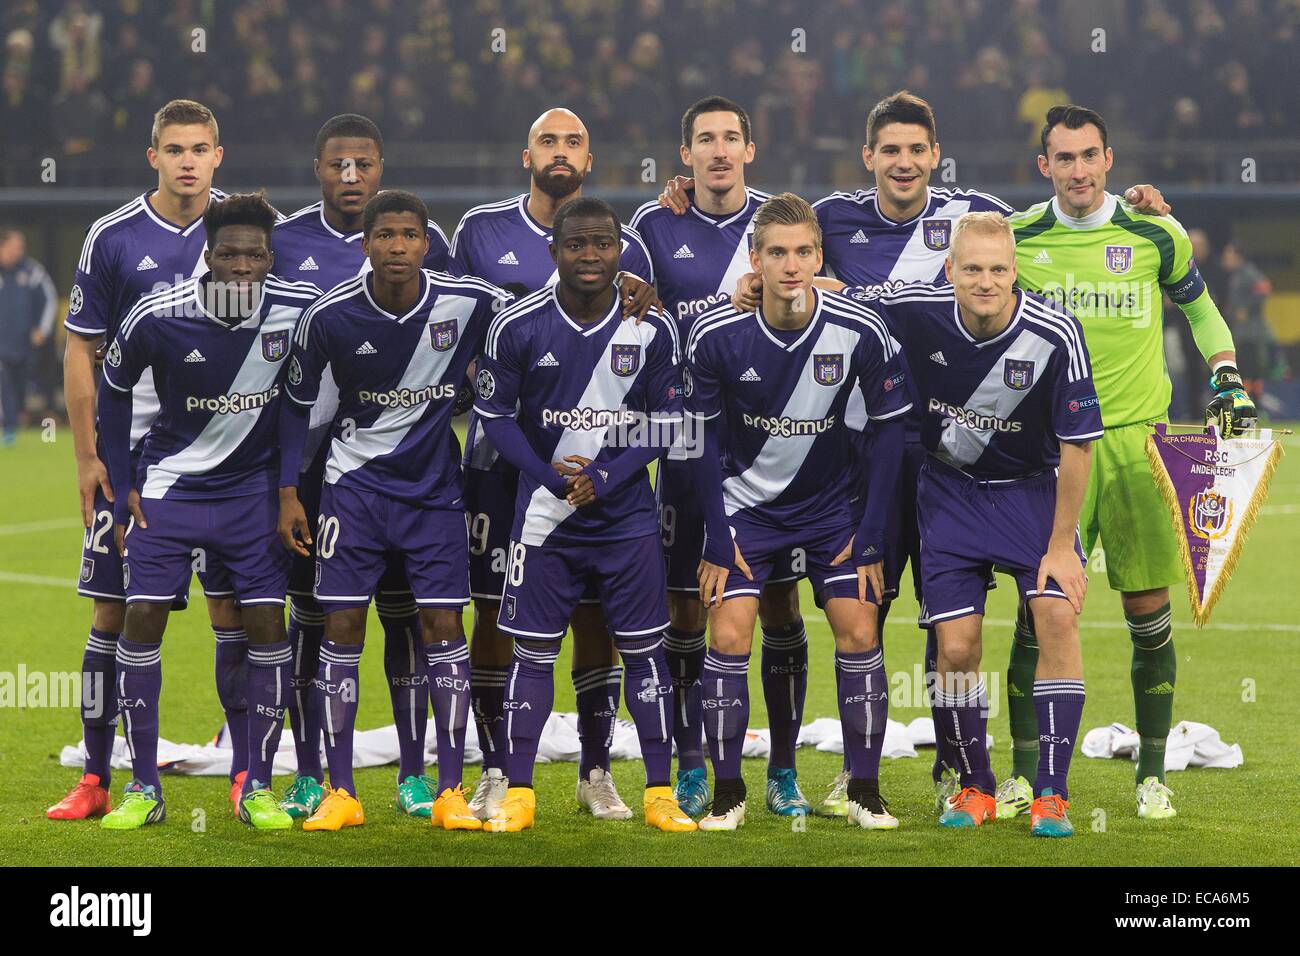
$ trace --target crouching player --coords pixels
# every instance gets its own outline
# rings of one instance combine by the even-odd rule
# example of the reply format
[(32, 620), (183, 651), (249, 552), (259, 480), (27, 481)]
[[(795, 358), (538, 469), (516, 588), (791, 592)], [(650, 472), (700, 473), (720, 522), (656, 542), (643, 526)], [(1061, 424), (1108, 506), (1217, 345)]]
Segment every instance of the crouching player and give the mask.
[(465, 733), (470, 697), (468, 654), (460, 609), (469, 603), (468, 540), (462, 496), (459, 444), (450, 425), (457, 391), (507, 293), (479, 279), (454, 277), (420, 268), (428, 251), (427, 211), (421, 199), (408, 192), (392, 190), (378, 193), (364, 207), (362, 244), (372, 269), (335, 287), (304, 315), (295, 332), (280, 423), (280, 533), (286, 547), (305, 556), (312, 537), (296, 491), (311, 409), (327, 367), (338, 387), (339, 405), (332, 425), (316, 532), (316, 597), (328, 615), (315, 685), (324, 727), (331, 791), (302, 826), (307, 830), (333, 830), (365, 823), (351, 773), (353, 734), (358, 705), (358, 669), (365, 636), (367, 608), (392, 555), (402, 562), (419, 610), (437, 738), (438, 795), (430, 812), (433, 825), (449, 829), (481, 830), (482, 823), (471, 814), (461, 785)]
[(881, 306), (904, 349), (923, 414), (921, 440), (928, 453), (918, 479), (918, 520), (925, 611), (937, 627), (938, 650), (937, 728), (957, 755), (962, 789), (939, 818), (943, 827), (973, 827), (995, 818), (995, 782), (985, 745), (987, 702), (984, 681), (978, 677), (987, 576), (993, 566), (1012, 572), (1031, 613), (1040, 646), (1033, 696), (1039, 724), (1040, 755), (1031, 808), (1031, 834), (1048, 837), (1069, 837), (1067, 776), (1085, 698), (1077, 619), (1087, 586), (1077, 526), (1091, 461), (1090, 442), (1102, 435), (1100, 412), (1081, 326), (1069, 312), (1016, 288), (1015, 244), (1009, 223), (997, 212), (965, 214), (955, 226), (944, 272), (953, 287), (915, 286), (881, 297)]
[(643, 804), (646, 824), (668, 832), (695, 831), (696, 823), (679, 809), (670, 786), (674, 690), (662, 643), (668, 623), (664, 567), (655, 503), (645, 467), (670, 445), (682, 412), (679, 350), (673, 321), (657, 309), (639, 323), (623, 320), (615, 282), (621, 246), (619, 220), (605, 202), (585, 197), (567, 202), (556, 213), (550, 252), (557, 266), (558, 283), (519, 300), (492, 324), (477, 377), (476, 411), (502, 457), (521, 471), (506, 576), (497, 627), (515, 638), (514, 656), (507, 674), (504, 704), (508, 790), (498, 812), (483, 825), (492, 832), (515, 832), (533, 825), (536, 808), (531, 776), (541, 733), (553, 706), (553, 666), (571, 616), (588, 584), (593, 584), (624, 665), (625, 697), (640, 739), (647, 781)]
[[(749, 710), (747, 671), (759, 596), (778, 556), (802, 547), (818, 605), (824, 609), (836, 642), (836, 681), (845, 748), (849, 758), (848, 817), (867, 830), (898, 827), (880, 794), (878, 779), (889, 695), (876, 624), (881, 591), (885, 511), (902, 463), (904, 414), (911, 408), (898, 346), (879, 315), (842, 295), (813, 288), (812, 280), (822, 266), (820, 227), (810, 204), (788, 192), (765, 202), (755, 213), (751, 265), (764, 276), (763, 302), (754, 314), (740, 312), (728, 304), (701, 314), (688, 342), (687, 414), (703, 429), (703, 454), (692, 461), (706, 522), (705, 548), (699, 571), (701, 599), (709, 606), (710, 643), (702, 673), (704, 726), (715, 773), (715, 798), (700, 829), (733, 830), (744, 824), (746, 791), (739, 769)], [(843, 419), (851, 392), (860, 387), (873, 428), (867, 449), (867, 507), (858, 523), (851, 516), (854, 447)]]
[[(238, 806), (239, 819), (259, 829), (287, 829), (293, 824), (270, 790), (272, 767), (284, 721), (293, 661), (282, 618), (289, 563), (276, 538), (275, 449), (276, 411), (292, 330), (301, 313), (321, 294), (317, 287), (272, 277), (270, 243), (276, 214), (261, 195), (238, 195), (210, 204), (204, 216), (207, 273), (141, 299), (122, 324), (107, 353), (100, 396), (100, 420), (112, 483), (118, 491), (113, 514), (125, 560), (127, 610), (124, 633), (117, 645), (117, 693), (135, 775), (122, 804), (100, 821), (108, 829), (133, 829), (165, 819), (157, 757), (162, 638), (173, 598), (189, 584), (193, 549), (202, 548), (230, 570), (247, 637), (248, 769)], [(131, 474), (130, 439), (132, 389), (151, 368), (161, 410), (146, 436), (137, 473)]]

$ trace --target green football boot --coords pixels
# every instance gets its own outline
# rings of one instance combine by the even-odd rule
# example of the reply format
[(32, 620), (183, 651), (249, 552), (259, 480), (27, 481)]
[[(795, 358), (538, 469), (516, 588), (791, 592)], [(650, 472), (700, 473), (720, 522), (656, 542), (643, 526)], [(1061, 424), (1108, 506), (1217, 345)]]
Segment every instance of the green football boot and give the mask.
[(430, 781), (424, 774), (418, 777), (412, 775), (405, 778), (398, 786), (397, 795), (398, 808), (408, 816), (426, 819), (430, 818), (433, 804), (435, 799)]
[(238, 816), (240, 820), (258, 830), (284, 830), (293, 828), (293, 817), (277, 801), (271, 790), (263, 786), (260, 781), (250, 781), (250, 791), (240, 799)]
[(305, 819), (313, 814), (325, 798), (326, 791), (322, 783), (310, 776), (299, 775), (288, 789), (279, 805), (292, 819)]
[(120, 830), (134, 830), (150, 824), (162, 822), (165, 818), (165, 804), (152, 785), (143, 785), (138, 781), (134, 780), (125, 787), (123, 802), (100, 819), (100, 826), (105, 829)]

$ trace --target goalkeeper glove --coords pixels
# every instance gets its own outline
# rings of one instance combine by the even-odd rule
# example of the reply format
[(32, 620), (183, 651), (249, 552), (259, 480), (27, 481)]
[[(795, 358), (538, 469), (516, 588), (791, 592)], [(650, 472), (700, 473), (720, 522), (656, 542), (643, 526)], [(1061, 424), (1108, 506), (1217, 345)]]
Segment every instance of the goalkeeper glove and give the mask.
[(1237, 368), (1229, 363), (1218, 367), (1210, 376), (1210, 385), (1215, 394), (1205, 411), (1206, 424), (1216, 424), (1222, 437), (1229, 438), (1241, 432), (1255, 427), (1257, 420), (1257, 409), (1243, 387), (1243, 380)]

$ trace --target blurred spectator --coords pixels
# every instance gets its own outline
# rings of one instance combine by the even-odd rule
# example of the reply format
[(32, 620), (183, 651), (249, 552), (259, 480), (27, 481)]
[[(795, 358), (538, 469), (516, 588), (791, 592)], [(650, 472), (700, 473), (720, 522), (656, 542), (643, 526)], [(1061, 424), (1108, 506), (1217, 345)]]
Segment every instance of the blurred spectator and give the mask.
[(152, 63), (146, 59), (137, 59), (131, 63), (129, 77), (124, 88), (114, 97), (115, 107), (113, 118), (113, 138), (116, 143), (141, 150), (148, 146), (151, 140), (153, 117), (158, 105)]
[(61, 56), (61, 92), (71, 92), (74, 81), (89, 85), (99, 79), (101, 68), (100, 33), (103, 23), (102, 16), (82, 0), (66, 0), (61, 10), (50, 23), (49, 36), (51, 48)]
[(108, 99), (99, 89), (92, 87), (87, 76), (73, 70), (67, 77), (65, 92), (55, 99), (53, 106), (54, 132), (64, 155), (70, 157), (80, 156), (90, 152), (103, 141), (110, 117)]
[(1237, 245), (1231, 242), (1224, 245), (1221, 257), (1222, 267), (1227, 276), (1226, 306), (1223, 310), (1232, 333), (1239, 367), (1246, 382), (1248, 390), (1258, 403), (1264, 398), (1265, 380), (1274, 377), (1280, 355), (1274, 334), (1264, 315), (1265, 304), (1272, 291), (1272, 283), (1252, 263), (1245, 259)]
[(11, 227), (0, 227), (0, 430), (0, 441), (7, 446), (14, 443), (25, 405), (28, 379), (31, 373), (35, 351), (45, 345), (52, 332), (57, 299), (56, 289), (42, 265), (26, 255), (25, 237), (21, 231)]

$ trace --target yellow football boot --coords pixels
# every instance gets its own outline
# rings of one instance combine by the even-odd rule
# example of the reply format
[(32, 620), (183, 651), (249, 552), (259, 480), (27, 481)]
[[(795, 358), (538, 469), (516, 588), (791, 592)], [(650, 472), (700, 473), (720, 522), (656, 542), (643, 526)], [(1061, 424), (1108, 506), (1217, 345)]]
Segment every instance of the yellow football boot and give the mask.
[(672, 788), (668, 786), (646, 788), (644, 795), (644, 818), (647, 826), (654, 827), (664, 832), (690, 832), (698, 829), (697, 823), (682, 810), (672, 794)]
[(334, 789), (329, 791), (315, 812), (303, 822), (303, 830), (317, 830), (336, 831), (344, 827), (363, 825), (365, 821), (363, 809), (359, 801), (342, 789)]
[(536, 798), (533, 789), (526, 787), (509, 787), (498, 813), (483, 824), (483, 830), (489, 832), (518, 832), (524, 829), (532, 828), (534, 823)]
[(482, 830), (483, 822), (474, 816), (468, 805), (464, 791), (460, 785), (454, 789), (446, 788), (433, 804), (431, 811), (431, 822), (433, 826), (449, 830)]

